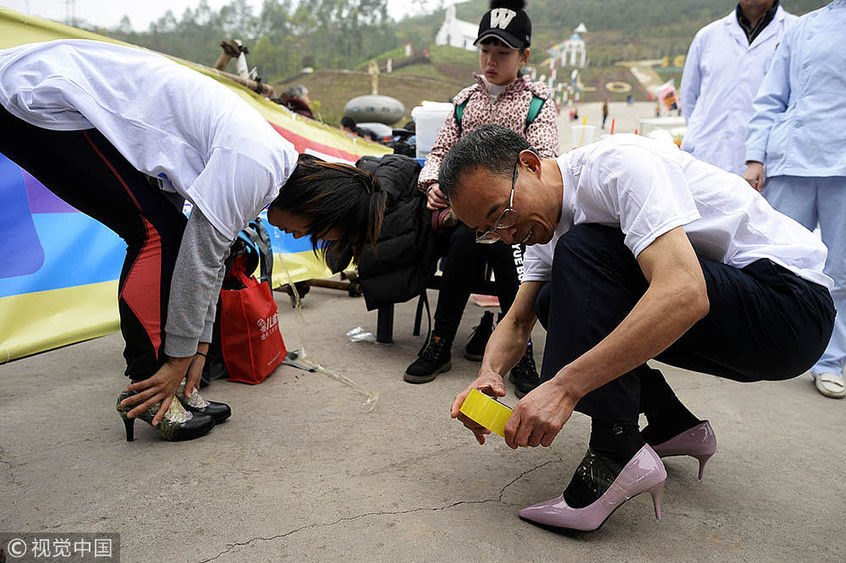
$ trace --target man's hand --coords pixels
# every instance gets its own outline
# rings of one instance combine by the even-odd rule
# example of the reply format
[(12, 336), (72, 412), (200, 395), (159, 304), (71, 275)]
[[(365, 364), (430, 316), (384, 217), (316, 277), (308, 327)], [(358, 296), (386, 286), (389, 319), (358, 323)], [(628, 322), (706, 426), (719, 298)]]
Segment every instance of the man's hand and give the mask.
[(450, 417), (457, 418), (469, 429), (473, 432), (479, 444), (485, 444), (485, 435), (490, 434), (490, 430), (479, 424), (473, 421), (461, 413), (460, 409), (471, 390), (475, 389), (491, 397), (504, 397), (506, 392), (502, 376), (492, 371), (482, 371), (476, 379), (463, 391), (456, 396), (451, 408)]
[(763, 189), (765, 177), (764, 172), (764, 166), (762, 163), (755, 161), (748, 161), (746, 170), (743, 174), (743, 177), (750, 185), (752, 187), (760, 193)]
[(571, 415), (576, 404), (577, 399), (567, 392), (560, 380), (553, 379), (542, 384), (523, 397), (515, 407), (505, 427), (505, 441), (510, 448), (515, 449), (520, 446), (525, 447), (550, 446), (553, 441)]
[(439, 184), (435, 183), (435, 184), (430, 185), (427, 191), (427, 209), (433, 210), (445, 208), (449, 206), (447, 198), (443, 192), (439, 189)]
[(157, 426), (166, 413), (182, 379), (183, 379), (194, 356), (184, 358), (171, 358), (150, 378), (129, 385), (125, 390), (126, 392), (139, 391), (136, 395), (131, 396), (121, 402), (123, 406), (137, 405), (126, 414), (130, 418), (136, 417), (146, 410), (155, 406), (160, 401), (161, 405), (153, 420), (153, 425)]

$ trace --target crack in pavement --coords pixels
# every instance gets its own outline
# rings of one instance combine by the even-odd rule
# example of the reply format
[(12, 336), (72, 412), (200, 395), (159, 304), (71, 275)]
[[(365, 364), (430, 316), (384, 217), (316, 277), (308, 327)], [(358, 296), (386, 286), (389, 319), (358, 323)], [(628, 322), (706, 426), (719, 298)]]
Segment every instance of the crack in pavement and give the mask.
[(521, 473), (502, 487), (497, 498), (459, 501), (438, 507), (420, 507), (397, 511), (379, 511), (338, 518), (334, 521), (326, 523), (315, 523), (302, 526), (284, 533), (268, 537), (257, 537), (241, 542), (234, 542), (215, 556), (201, 561), (201, 563), (207, 563), (215, 560), (239, 546), (245, 546), (256, 541), (270, 541), (282, 539), (304, 530), (321, 527), (330, 527), (340, 523), (352, 521), (373, 516), (404, 515), (419, 512), (434, 512), (448, 510), (463, 505), (483, 504), (494, 502), (501, 502), (506, 490), (526, 475), (553, 463), (560, 463), (560, 460), (550, 460), (529, 469)]
[(528, 474), (544, 467), (550, 464), (555, 463), (559, 463), (563, 461), (559, 459), (557, 460), (550, 460), (543, 463), (537, 466), (531, 468), (523, 472), (508, 483), (501, 489), (497, 502), (501, 502), (504, 495), (506, 489)]

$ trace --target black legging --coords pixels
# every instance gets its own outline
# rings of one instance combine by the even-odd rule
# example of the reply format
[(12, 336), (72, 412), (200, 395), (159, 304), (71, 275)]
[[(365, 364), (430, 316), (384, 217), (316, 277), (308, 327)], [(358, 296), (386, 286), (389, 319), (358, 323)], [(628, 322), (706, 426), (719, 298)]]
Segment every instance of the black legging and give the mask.
[(150, 178), (137, 170), (95, 129), (83, 131), (53, 131), (33, 126), (13, 116), (0, 106), (0, 151), (31, 174), (65, 202), (100, 222), (119, 235), (127, 244), (126, 256), (119, 280), (119, 311), (121, 330), (125, 343), (126, 374), (135, 380), (144, 379), (154, 374), (166, 359), (164, 355), (165, 327), (171, 280), (182, 235), (187, 219), (178, 207), (150, 182)]
[[(700, 256), (710, 304), (709, 314), (698, 322), (656, 359), (671, 365), (742, 382), (788, 379), (799, 375), (811, 367), (825, 349), (832, 331), (835, 312), (830, 293), (823, 287), (807, 281), (766, 259), (758, 260), (741, 270)], [(541, 380), (549, 380), (563, 367), (593, 347), (618, 326), (647, 289), (648, 283), (631, 251), (625, 246), (619, 229), (592, 224), (575, 226), (560, 238), (555, 249), (551, 280), (541, 291), (536, 302), (536, 312), (547, 333)], [(643, 365), (589, 393), (579, 401), (575, 410), (602, 420), (637, 424), (639, 412), (649, 412), (649, 397), (642, 397), (642, 391), (666, 385), (660, 372)]]
[(496, 289), (502, 312), (506, 313), (513, 302), (519, 287), (519, 282), (516, 259), (522, 265), (522, 251), (519, 246), (514, 247), (501, 242), (488, 245), (475, 243), (475, 231), (462, 222), (448, 236), (448, 244), (435, 314), (435, 323), (433, 334), (451, 341), (457, 333), (463, 312), (475, 282), (483, 279), (486, 260), (494, 272)]

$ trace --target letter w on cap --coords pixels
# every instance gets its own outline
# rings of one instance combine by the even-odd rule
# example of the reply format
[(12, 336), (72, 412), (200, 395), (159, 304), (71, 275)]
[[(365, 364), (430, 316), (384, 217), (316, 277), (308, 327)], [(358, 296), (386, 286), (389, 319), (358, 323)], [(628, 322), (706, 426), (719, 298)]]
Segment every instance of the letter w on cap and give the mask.
[(506, 8), (491, 9), (491, 28), (497, 27), (505, 31), (513, 18), (518, 14), (514, 11)]

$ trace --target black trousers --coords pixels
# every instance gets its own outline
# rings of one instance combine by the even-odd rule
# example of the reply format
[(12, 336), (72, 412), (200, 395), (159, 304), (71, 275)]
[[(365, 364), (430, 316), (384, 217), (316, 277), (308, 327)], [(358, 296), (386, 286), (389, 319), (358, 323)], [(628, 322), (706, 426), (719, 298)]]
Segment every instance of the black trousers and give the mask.
[(0, 106), (0, 152), (26, 170), (59, 197), (80, 211), (102, 223), (121, 237), (127, 244), (126, 256), (119, 279), (119, 299), (118, 304), (122, 335), (125, 342), (126, 374), (136, 381), (152, 376), (164, 362), (165, 327), (172, 275), (186, 222), (185, 214), (157, 187), (150, 183), (150, 178), (137, 170), (95, 129), (83, 131), (53, 131), (33, 126), (13, 116)]
[(517, 267), (522, 264), (522, 250), (519, 245), (511, 246), (501, 242), (488, 245), (475, 243), (475, 230), (460, 222), (457, 227), (447, 234), (442, 244), (447, 247), (445, 251), (446, 257), (442, 270), (442, 277), (435, 314), (435, 323), (433, 334), (452, 341), (457, 333), (463, 312), (470, 295), (474, 282), (484, 279), (485, 263), (489, 263), (494, 273), (497, 294), (503, 314), (507, 312), (514, 300), (520, 283)]
[[(710, 312), (656, 359), (670, 365), (742, 382), (790, 379), (809, 369), (825, 350), (832, 332), (835, 310), (830, 293), (823, 287), (807, 281), (765, 258), (740, 269), (700, 257), (710, 303)], [(536, 312), (547, 333), (541, 380), (549, 380), (563, 367), (590, 349), (617, 327), (647, 289), (648, 284), (635, 258), (623, 242), (623, 235), (619, 229), (593, 224), (575, 226), (559, 239), (555, 249), (551, 281), (541, 290), (536, 302)], [(648, 398), (640, 397), (643, 378), (664, 377), (644, 364), (589, 393), (577, 405), (576, 410), (592, 417), (615, 422), (637, 423), (638, 415)]]

